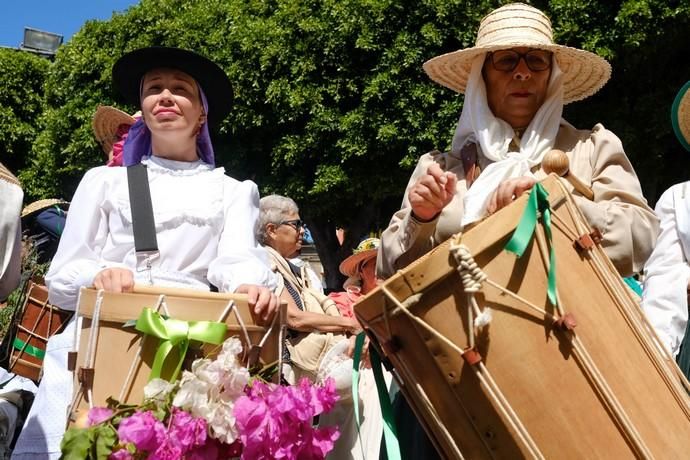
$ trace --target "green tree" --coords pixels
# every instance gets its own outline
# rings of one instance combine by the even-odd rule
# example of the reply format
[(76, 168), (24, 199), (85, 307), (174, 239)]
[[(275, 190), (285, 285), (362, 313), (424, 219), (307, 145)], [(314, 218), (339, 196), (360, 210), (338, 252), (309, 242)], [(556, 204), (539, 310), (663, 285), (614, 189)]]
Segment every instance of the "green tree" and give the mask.
[(0, 87), (0, 160), (12, 171), (16, 173), (26, 167), (27, 156), (40, 128), (39, 118), (43, 108), (43, 81), (50, 62), (45, 59), (30, 53), (26, 53), (11, 49), (0, 49), (0, 73), (2, 80)]
[[(214, 137), (218, 160), (235, 178), (256, 180), (263, 193), (280, 193), (295, 198), (314, 235), (330, 288), (338, 287), (337, 265), (367, 232), (385, 227), (401, 200), (406, 181), (418, 157), (428, 150), (448, 148), (462, 105), (462, 97), (429, 81), (420, 65), (435, 55), (471, 46), (481, 16), (505, 1), (429, 0), (144, 0), (107, 21), (90, 21), (58, 53), (48, 72), (45, 87), (45, 109), (38, 125), (44, 127), (33, 146), (30, 165), (20, 174), (30, 196), (70, 196), (84, 170), (105, 160), (91, 133), (91, 117), (97, 105), (117, 102), (110, 81), (111, 64), (125, 51), (152, 44), (182, 46), (209, 56), (226, 70), (236, 90), (233, 110)], [(566, 107), (565, 117), (579, 127), (590, 127), (601, 121), (620, 136), (650, 198), (654, 200), (664, 188), (687, 177), (688, 158), (671, 134), (668, 112), (674, 94), (690, 76), (690, 42), (686, 37), (690, 19), (689, 1), (643, 0), (614, 1), (594, 0), (532, 1), (552, 18), (558, 42), (594, 51), (609, 59), (614, 69), (612, 81), (594, 98)], [(345, 244), (341, 247), (335, 239), (336, 226), (347, 229)]]

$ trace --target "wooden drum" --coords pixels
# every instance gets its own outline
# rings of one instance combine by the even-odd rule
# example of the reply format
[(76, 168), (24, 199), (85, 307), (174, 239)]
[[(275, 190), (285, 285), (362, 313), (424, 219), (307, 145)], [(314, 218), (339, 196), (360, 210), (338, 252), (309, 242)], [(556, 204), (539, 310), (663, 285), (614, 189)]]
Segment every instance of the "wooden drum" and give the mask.
[[(224, 322), (227, 326), (226, 338), (236, 336), (242, 341), (245, 350), (244, 359), (247, 366), (275, 365), (280, 370), (280, 349), (284, 308), (268, 327), (256, 325), (250, 312), (245, 295), (203, 292), (184, 289), (173, 289), (154, 286), (135, 286), (135, 293), (123, 294), (100, 292), (90, 288), (82, 288), (77, 313), (81, 326), (76, 329), (76, 352), (70, 354), (68, 367), (75, 371), (74, 399), (71, 405), (71, 413), (73, 421), (80, 410), (95, 406), (106, 406), (107, 398), (112, 397), (123, 403), (142, 403), (144, 387), (148, 381), (160, 339), (151, 335), (146, 335), (134, 329), (134, 322), (146, 307), (175, 320)], [(213, 356), (221, 349), (220, 345), (199, 343), (204, 356)], [(166, 378), (171, 374), (175, 366), (163, 366), (161, 377)]]
[(8, 371), (31, 379), (37, 382), (41, 376), (42, 365), (48, 339), (53, 335), (62, 331), (74, 312), (57, 308), (48, 302), (48, 291), (46, 287), (33, 281), (29, 281), (27, 286), (25, 300), (12, 344), (9, 360)]
[[(690, 453), (690, 402), (688, 384), (644, 318), (641, 309), (613, 267), (570, 195), (553, 175), (542, 182), (550, 204), (552, 245), (544, 228), (544, 214), (540, 214), (534, 235), (521, 258), (504, 250), (526, 209), (527, 195), (463, 233), (447, 241), (389, 279), (355, 306), (355, 313), (375, 345), (392, 366), (402, 390), (441, 454), (447, 458), (608, 458), (686, 458)], [(551, 247), (554, 251), (557, 307), (546, 300)]]

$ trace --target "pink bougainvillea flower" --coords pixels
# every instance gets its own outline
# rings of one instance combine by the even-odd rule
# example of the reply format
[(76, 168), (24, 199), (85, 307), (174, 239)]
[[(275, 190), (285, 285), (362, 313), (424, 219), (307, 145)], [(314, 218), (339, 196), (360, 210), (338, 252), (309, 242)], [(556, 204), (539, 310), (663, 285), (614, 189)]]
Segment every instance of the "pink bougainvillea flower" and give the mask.
[(87, 426), (91, 426), (96, 425), (104, 421), (112, 416), (113, 410), (108, 408), (100, 407), (94, 407), (89, 409), (87, 417)]
[(134, 457), (125, 449), (121, 449), (116, 451), (115, 451), (108, 456), (108, 460), (134, 460)]
[(140, 412), (138, 411), (129, 417), (122, 419), (118, 428), (118, 436), (120, 441), (124, 443), (132, 442), (138, 450), (151, 452), (156, 451), (158, 447), (166, 439), (166, 431), (164, 425), (154, 417), (151, 411)]
[(190, 414), (175, 407), (172, 408), (171, 419), (168, 433), (170, 437), (175, 439), (183, 452), (184, 453), (195, 447), (203, 445), (207, 438), (207, 425), (205, 419), (194, 417)]

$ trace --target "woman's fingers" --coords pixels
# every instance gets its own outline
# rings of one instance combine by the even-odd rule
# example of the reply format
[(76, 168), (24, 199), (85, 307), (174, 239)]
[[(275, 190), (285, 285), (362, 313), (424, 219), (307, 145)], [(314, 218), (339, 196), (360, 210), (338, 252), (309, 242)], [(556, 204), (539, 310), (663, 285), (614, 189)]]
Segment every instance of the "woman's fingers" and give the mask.
[(524, 192), (531, 189), (536, 182), (535, 178), (524, 176), (516, 178), (509, 179), (499, 184), (496, 190), (490, 198), (487, 207), (488, 214), (491, 214), (499, 210), (508, 205)]
[(412, 186), (408, 195), (412, 210), (415, 216), (423, 220), (431, 220), (451, 201), (455, 193), (457, 178), (452, 172), (445, 172), (436, 164), (434, 164), (427, 169), (427, 173), (419, 178), (416, 183)]
[(133, 274), (130, 270), (123, 268), (108, 268), (99, 272), (94, 279), (93, 284), (96, 289), (119, 293), (124, 292), (130, 292), (133, 290), (134, 282)]

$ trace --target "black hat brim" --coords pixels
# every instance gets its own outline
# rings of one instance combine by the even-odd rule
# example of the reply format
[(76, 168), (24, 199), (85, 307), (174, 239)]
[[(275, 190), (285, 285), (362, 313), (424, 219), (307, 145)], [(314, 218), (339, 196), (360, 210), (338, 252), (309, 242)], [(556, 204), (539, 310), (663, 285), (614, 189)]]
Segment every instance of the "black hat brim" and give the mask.
[(210, 60), (194, 52), (177, 48), (154, 46), (156, 47), (141, 48), (130, 52), (122, 56), (113, 67), (112, 76), (115, 89), (130, 103), (140, 108), (140, 88), (141, 80), (146, 73), (157, 68), (169, 68), (179, 70), (193, 77), (203, 90), (208, 102), (208, 112), (207, 116), (209, 125), (215, 128), (231, 111), (233, 94), (230, 82), (224, 71), (216, 64)]

